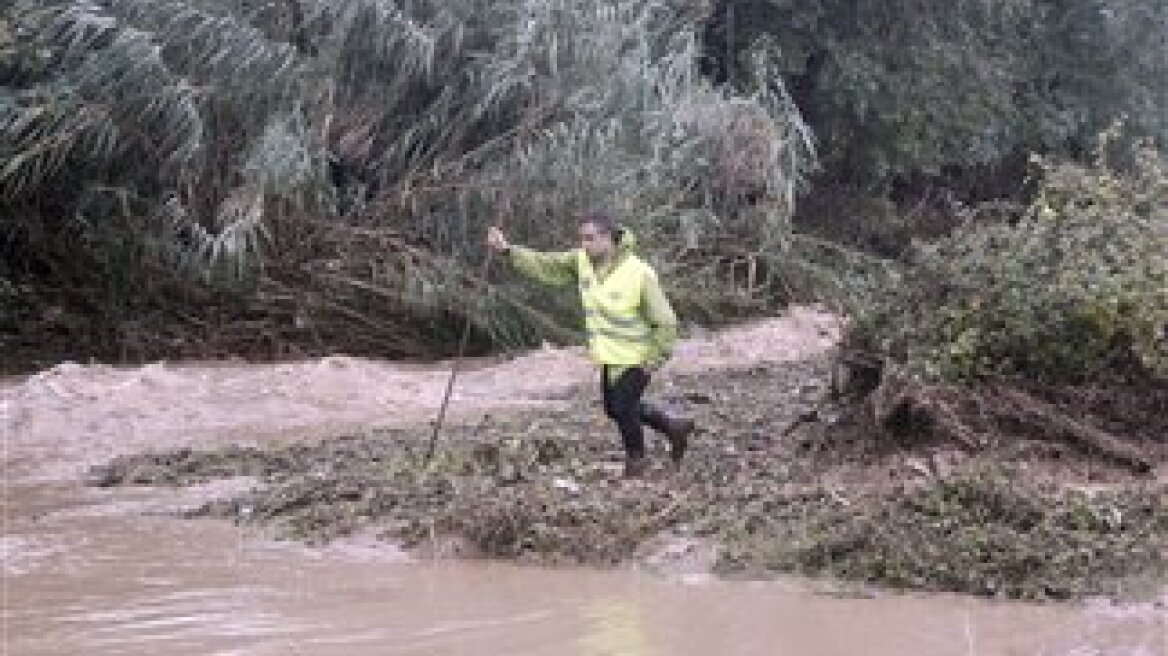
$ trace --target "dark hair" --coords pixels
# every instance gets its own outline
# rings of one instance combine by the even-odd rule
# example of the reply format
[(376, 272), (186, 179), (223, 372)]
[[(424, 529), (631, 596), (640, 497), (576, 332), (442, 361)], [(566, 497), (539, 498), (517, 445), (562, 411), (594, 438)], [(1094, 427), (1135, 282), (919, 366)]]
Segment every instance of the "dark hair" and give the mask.
[(604, 210), (590, 210), (579, 216), (579, 225), (590, 224), (594, 226), (601, 232), (612, 236), (614, 242), (619, 242), (623, 229), (618, 222), (612, 213)]

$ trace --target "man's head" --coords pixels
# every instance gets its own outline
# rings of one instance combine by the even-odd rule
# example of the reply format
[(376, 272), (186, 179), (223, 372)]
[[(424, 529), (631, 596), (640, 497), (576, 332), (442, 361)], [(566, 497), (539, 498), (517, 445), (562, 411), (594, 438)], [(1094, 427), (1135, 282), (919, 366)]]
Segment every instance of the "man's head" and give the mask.
[(616, 252), (616, 248), (619, 241), (620, 228), (612, 215), (603, 211), (591, 211), (582, 215), (579, 220), (579, 234), (581, 247), (590, 257), (600, 259), (610, 257)]

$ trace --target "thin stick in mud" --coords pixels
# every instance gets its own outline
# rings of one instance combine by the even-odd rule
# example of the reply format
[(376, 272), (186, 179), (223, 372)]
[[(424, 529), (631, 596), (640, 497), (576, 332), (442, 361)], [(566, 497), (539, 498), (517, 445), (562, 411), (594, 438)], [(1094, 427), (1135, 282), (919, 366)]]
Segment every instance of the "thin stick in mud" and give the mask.
[[(443, 425), (454, 387), (468, 343), (472, 325), (473, 313), (467, 313), (466, 318), (456, 354), (439, 409), (428, 444), (424, 459), (424, 464), (428, 465), (433, 457), (440, 432)], [(482, 284), (487, 284), (494, 251), (488, 248), (478, 280)]]

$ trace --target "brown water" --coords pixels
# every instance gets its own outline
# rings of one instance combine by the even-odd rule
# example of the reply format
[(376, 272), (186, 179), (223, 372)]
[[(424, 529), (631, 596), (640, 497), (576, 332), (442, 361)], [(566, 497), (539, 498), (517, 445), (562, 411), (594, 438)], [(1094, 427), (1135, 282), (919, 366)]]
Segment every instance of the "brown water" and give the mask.
[[(194, 490), (94, 490), (76, 483), (84, 465), (143, 448), (274, 439), (331, 432), (339, 427), (382, 425), (424, 417), (434, 406), (428, 394), (444, 382), (442, 368), (427, 370), (342, 358), (287, 365), (119, 368), (63, 366), (0, 388), (0, 424), (3, 428), (3, 527), (0, 544), (3, 577), (0, 652), (3, 656), (96, 655), (456, 654), (665, 656), (784, 654), (1059, 655), (1168, 655), (1168, 617), (1153, 603), (1117, 607), (1102, 601), (1067, 607), (990, 602), (952, 596), (886, 595), (870, 599), (844, 599), (816, 593), (816, 585), (800, 582), (727, 582), (676, 572), (545, 570), (478, 563), (414, 560), (381, 544), (356, 540), (318, 550), (280, 542), (221, 522), (176, 520), (167, 514), (247, 481)], [(571, 353), (542, 352), (503, 365), (479, 367), (460, 387), (461, 411), (469, 414), (538, 401), (592, 375)], [(716, 366), (719, 356), (738, 364), (803, 357), (829, 345), (833, 328), (811, 312), (688, 344), (679, 370)]]
[(152, 514), (184, 500), (154, 491), (93, 492), (41, 486), (10, 488), (4, 537), (4, 655), (194, 654), (420, 654), (607, 655), (916, 654), (1139, 655), (1168, 653), (1168, 626), (1162, 613), (1149, 606), (1118, 608), (1103, 603), (1072, 607), (995, 603), (949, 596), (890, 596), (873, 599), (843, 599), (813, 594), (807, 584), (699, 581), (639, 572), (558, 571), (472, 563), (411, 561), (387, 548), (355, 543), (317, 550), (276, 543), (220, 522), (176, 520)]

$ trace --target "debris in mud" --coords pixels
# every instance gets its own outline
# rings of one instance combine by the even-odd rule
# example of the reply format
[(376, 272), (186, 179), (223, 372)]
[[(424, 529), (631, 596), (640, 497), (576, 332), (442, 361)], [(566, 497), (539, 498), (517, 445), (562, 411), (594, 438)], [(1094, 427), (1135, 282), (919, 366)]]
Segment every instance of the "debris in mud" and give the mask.
[(212, 452), (199, 452), (186, 448), (163, 453), (119, 457), (108, 463), (90, 468), (85, 481), (87, 485), (95, 487), (110, 487), (120, 485), (191, 485), (218, 478), (270, 475), (292, 464), (292, 458), (273, 458), (271, 454), (253, 448), (230, 446), (220, 451)]
[[(1138, 474), (1150, 473), (1152, 464), (1141, 448), (1120, 436), (1138, 436), (1164, 424), (1163, 409), (1168, 406), (1168, 387), (1151, 385), (1131, 386), (1116, 396), (1115, 389), (1091, 390), (1053, 390), (1037, 387), (1033, 390), (1025, 390), (1016, 385), (988, 384), (973, 390), (953, 385), (927, 384), (911, 378), (892, 367), (887, 367), (880, 383), (866, 400), (865, 406), (875, 425), (894, 434), (928, 435), (953, 443), (968, 451), (980, 451), (1002, 437), (1018, 436), (1064, 444), (1125, 467)], [(1109, 409), (1105, 406), (1094, 412), (1058, 401), (1069, 396), (1106, 397), (1128, 406), (1126, 415), (1110, 411), (1109, 423), (1116, 424), (1120, 432), (1116, 434), (1084, 420), (1080, 415), (1095, 415)], [(1051, 402), (1042, 396), (1054, 397)]]
[(1162, 493), (1139, 489), (1093, 494), (1022, 483), (1000, 470), (988, 470), (936, 481), (924, 487), (850, 498), (823, 492), (806, 495), (794, 509), (795, 519), (778, 512), (757, 520), (748, 532), (733, 537), (723, 567), (807, 572), (907, 588), (966, 592), (982, 595), (1032, 599), (1064, 599), (1095, 595), (1125, 596), (1153, 590), (1165, 573), (1168, 530), (1168, 506)]
[[(891, 443), (846, 421), (830, 424), (836, 409), (823, 405), (829, 363), (820, 359), (739, 371), (721, 371), (663, 381), (657, 391), (688, 402), (701, 427), (681, 473), (669, 474), (664, 440), (651, 442), (657, 468), (646, 481), (622, 481), (619, 443), (599, 411), (593, 390), (580, 390), (567, 411), (525, 413), (447, 429), (435, 460), (424, 464), (426, 429), (382, 431), (284, 447), (141, 455), (117, 460), (93, 471), (93, 484), (190, 484), (216, 477), (259, 476), (264, 485), (248, 493), (207, 504), (190, 514), (272, 525), (291, 538), (315, 544), (368, 529), (413, 548), (444, 553), (456, 542), (459, 554), (544, 563), (578, 563), (607, 566), (635, 559), (654, 561), (650, 545), (678, 542), (706, 545), (720, 572), (795, 572), (913, 588), (1026, 598), (1067, 598), (1092, 594), (1127, 595), (1134, 577), (1163, 581), (1168, 540), (1168, 505), (1163, 492), (1115, 464), (1090, 465), (1119, 484), (1115, 490), (1093, 495), (1039, 482), (1038, 477), (1001, 473), (1023, 465), (1009, 448), (950, 458), (933, 443)], [(1082, 482), (1074, 463), (1092, 462), (1072, 453), (1062, 455), (1066, 483)]]

